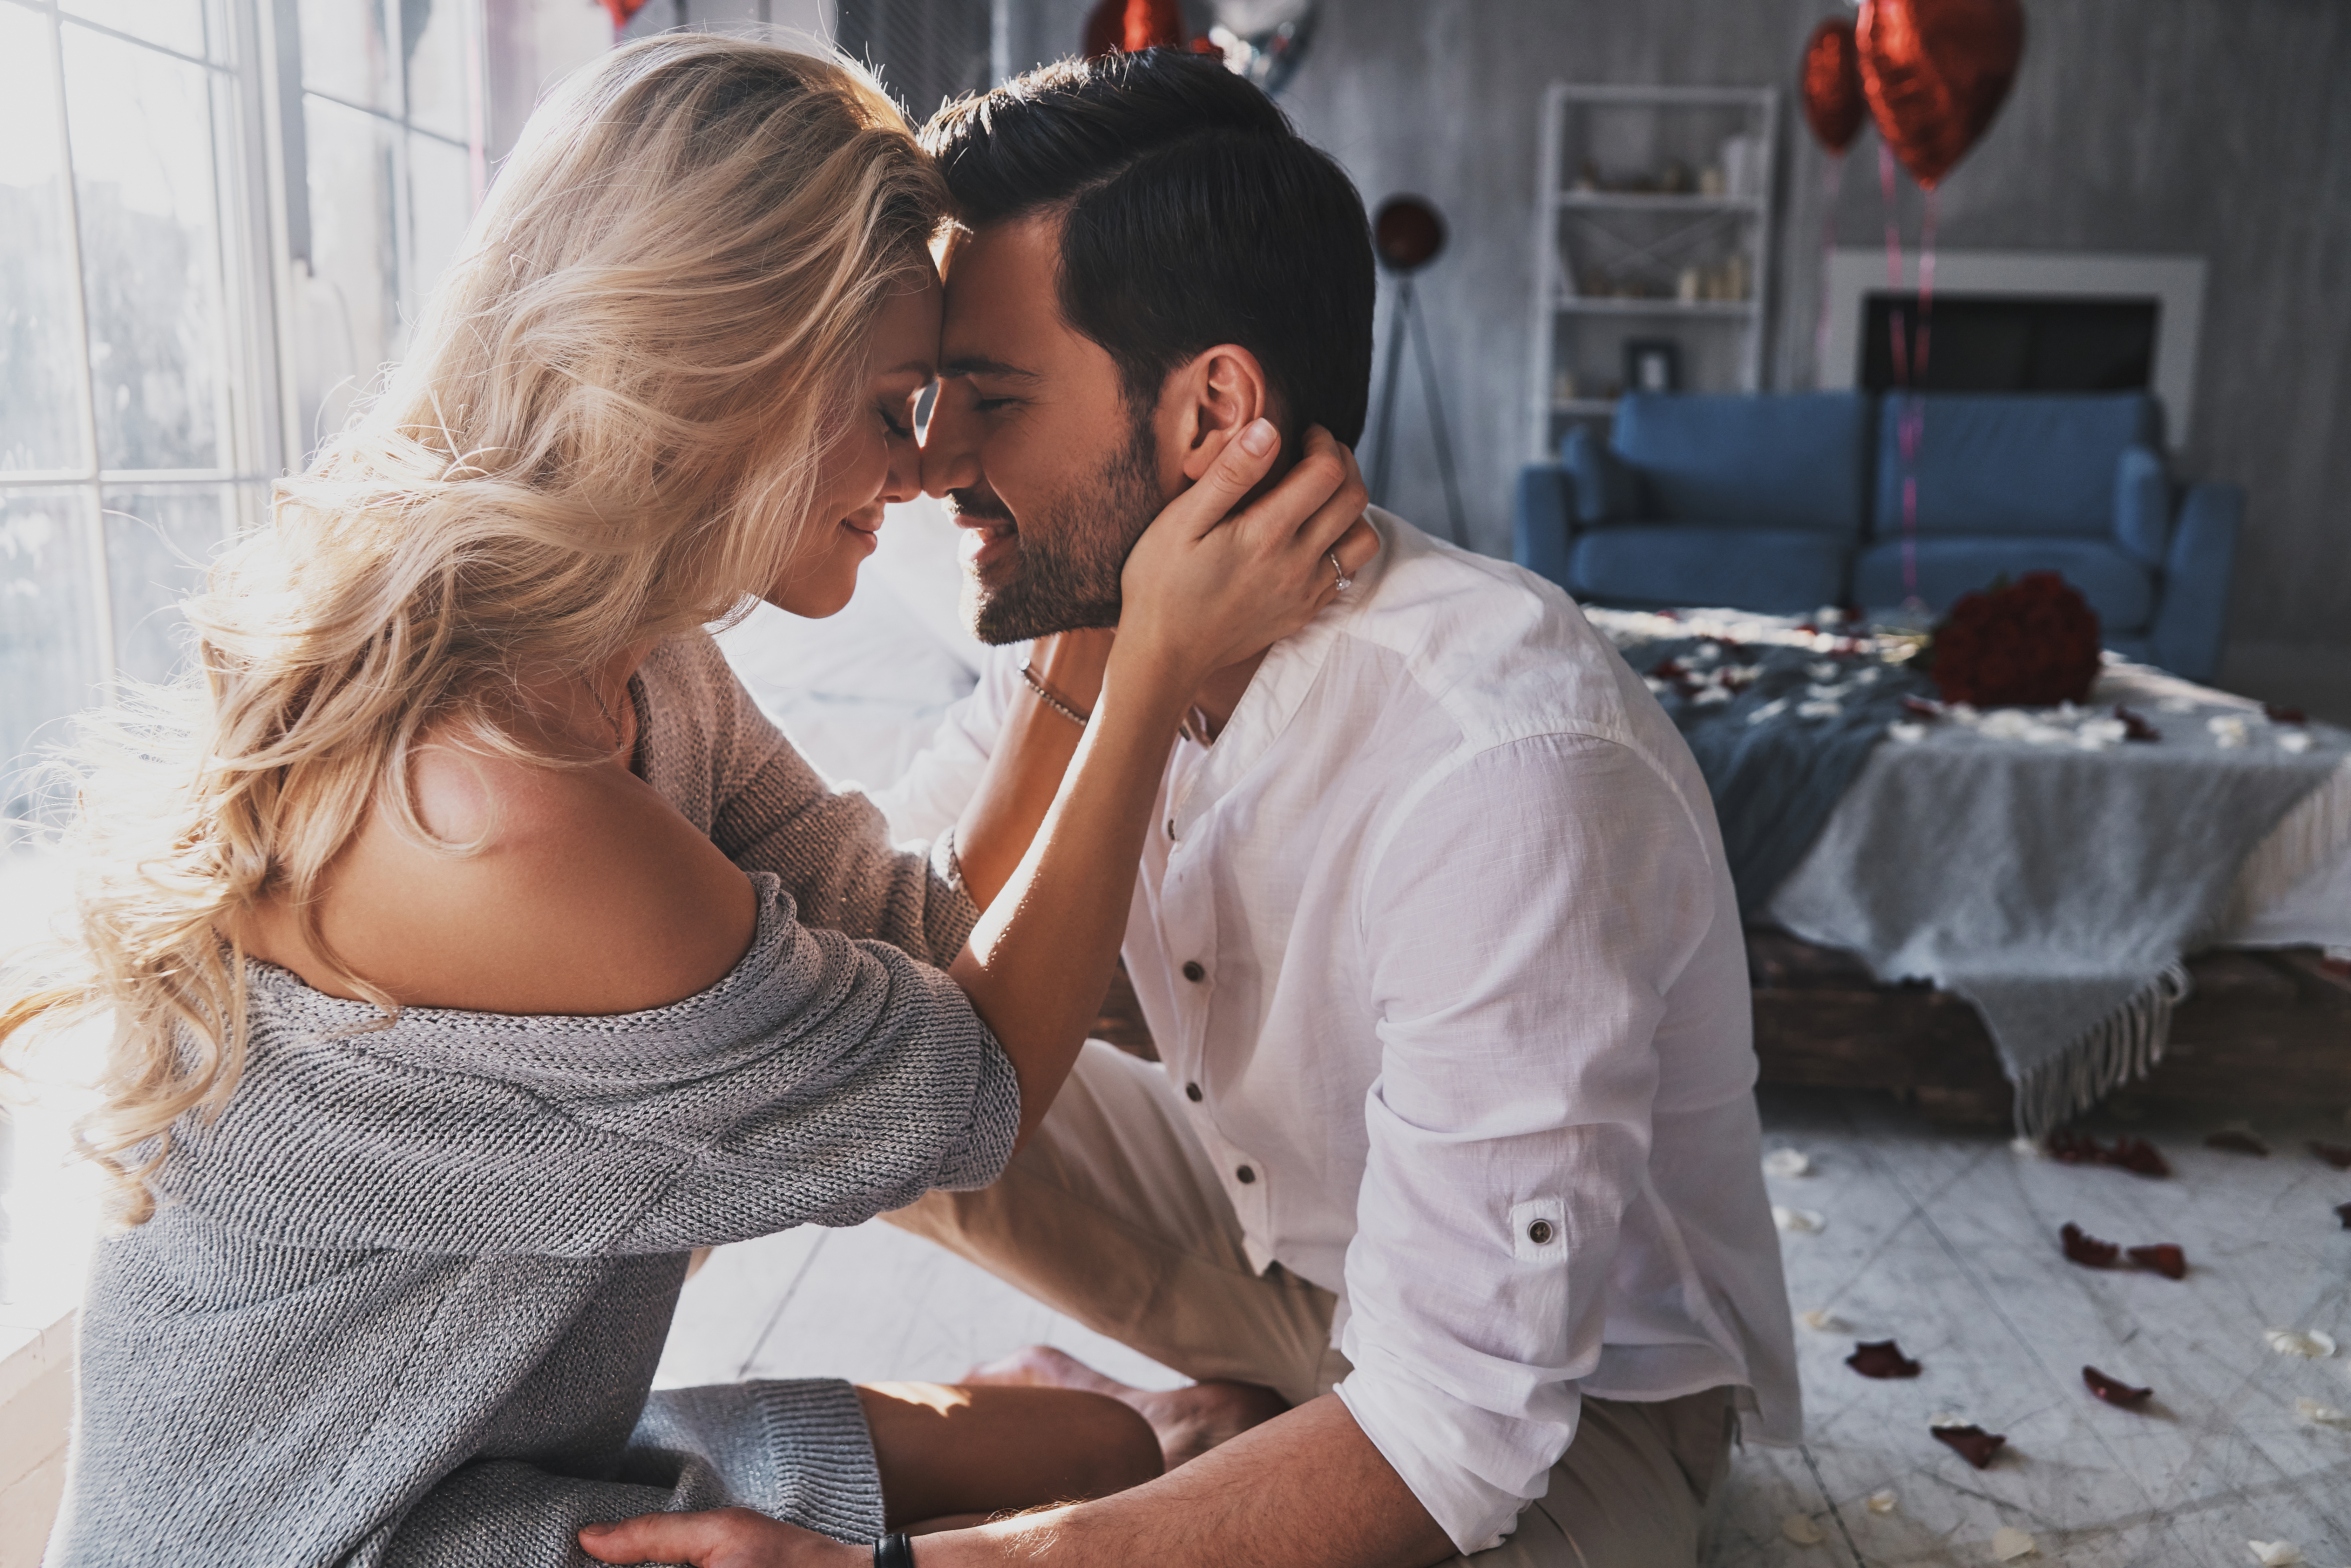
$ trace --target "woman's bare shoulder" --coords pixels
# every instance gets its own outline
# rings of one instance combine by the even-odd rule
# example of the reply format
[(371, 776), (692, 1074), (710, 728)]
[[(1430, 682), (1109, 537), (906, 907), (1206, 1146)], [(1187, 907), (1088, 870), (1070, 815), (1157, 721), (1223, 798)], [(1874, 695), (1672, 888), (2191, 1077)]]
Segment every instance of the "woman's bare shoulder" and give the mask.
[[(653, 789), (616, 764), (553, 768), (441, 745), (420, 749), (412, 776), (420, 818), (444, 844), (472, 846), (459, 853), (421, 841), (379, 813), (330, 867), (319, 915), (327, 941), (351, 968), (403, 1004), (518, 1014), (602, 1015), (642, 1010), (688, 998), (728, 974), (748, 946), (757, 918), (748, 878)], [(281, 913), (259, 932), (286, 952), (256, 951), (293, 969), (319, 988), (349, 996), (351, 988), (335, 983)]]

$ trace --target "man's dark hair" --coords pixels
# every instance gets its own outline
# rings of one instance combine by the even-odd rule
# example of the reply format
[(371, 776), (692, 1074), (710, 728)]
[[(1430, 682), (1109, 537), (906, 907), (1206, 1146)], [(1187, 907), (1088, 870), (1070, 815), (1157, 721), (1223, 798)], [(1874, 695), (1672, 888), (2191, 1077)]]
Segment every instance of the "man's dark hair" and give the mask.
[(1102, 347), (1118, 365), (1130, 410), (1144, 417), (1173, 369), (1217, 342), (1237, 343), (1258, 356), (1290, 438), (1318, 423), (1352, 446), (1364, 425), (1373, 351), (1374, 262), (1363, 204), (1351, 181), (1329, 156), (1302, 140), (1275, 103), (1213, 57), (1157, 49), (1051, 64), (940, 110), (922, 135), (940, 163), (962, 222), (973, 227), (1062, 208), (1059, 308), (1071, 328)]

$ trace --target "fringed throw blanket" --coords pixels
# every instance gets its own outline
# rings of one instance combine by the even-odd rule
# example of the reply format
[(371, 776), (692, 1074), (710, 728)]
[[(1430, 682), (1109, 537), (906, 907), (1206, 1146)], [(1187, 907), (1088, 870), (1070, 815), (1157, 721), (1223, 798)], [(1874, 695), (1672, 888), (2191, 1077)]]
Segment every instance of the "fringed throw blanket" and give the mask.
[(1885, 658), (1876, 639), (1778, 618), (1717, 610), (1654, 614), (1587, 609), (1586, 615), (1613, 640), (1684, 734), (1711, 790), (1743, 917), (1754, 918), (1808, 852), (1889, 726), (1934, 692), (1928, 680)]
[[(1588, 612), (1666, 692), (1714, 789), (1727, 846), (1751, 808), (1810, 832), (1767, 890), (1741, 883), (1741, 904), (1805, 939), (1857, 952), (1882, 982), (1922, 977), (1968, 999), (1980, 1014), (2016, 1089), (2019, 1131), (2038, 1137), (2148, 1069), (2161, 1054), (2173, 1006), (2188, 993), (2181, 958), (2210, 940), (2241, 904), (2288, 887), (2351, 844), (2351, 736), (2329, 727), (2273, 721), (2259, 706), (2128, 664), (2111, 664), (2083, 708), (1889, 715), (1881, 692), (1896, 672), (1855, 687), (1860, 658), (1821, 659), (1830, 697), (1806, 696), (1750, 725), (1764, 701), (1711, 698), (1702, 717), (1681, 668), (1655, 674), (1678, 648), (1732, 638), (1740, 666), (1785, 663), (1753, 657), (1755, 644), (1834, 646), (1827, 634), (1799, 633), (1789, 621), (1708, 612), (1677, 621), (1599, 611)], [(1792, 743), (1813, 732), (1816, 756), (1790, 775), (1806, 791), (1834, 783), (1839, 799), (1791, 810), (1787, 779), (1758, 786), (1754, 731), (1783, 725)], [(1855, 692), (1876, 732), (1855, 748)], [(1803, 703), (1837, 702), (1840, 712), (1804, 717)], [(1745, 769), (1718, 771), (1721, 758), (1744, 758)]]

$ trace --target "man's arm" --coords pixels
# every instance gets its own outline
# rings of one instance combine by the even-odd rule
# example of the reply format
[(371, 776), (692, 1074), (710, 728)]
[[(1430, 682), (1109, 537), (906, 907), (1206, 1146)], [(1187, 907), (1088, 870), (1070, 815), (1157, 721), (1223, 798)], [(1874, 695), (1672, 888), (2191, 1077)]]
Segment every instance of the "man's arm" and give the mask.
[[(916, 1539), (917, 1568), (1001, 1568), (1005, 1565), (1181, 1565), (1220, 1568), (1423, 1568), (1452, 1555), (1455, 1548), (1334, 1396), (1324, 1396), (1239, 1436), (1155, 1481), (1103, 1499)], [(646, 1515), (580, 1539), (591, 1556), (614, 1563), (688, 1563), (702, 1568), (871, 1568), (871, 1547), (841, 1543), (741, 1509), (709, 1513)]]
[(922, 1540), (921, 1568), (973, 1568), (1007, 1563), (1216, 1565), (1219, 1568), (1424, 1568), (1454, 1554), (1453, 1544), (1334, 1396), (1324, 1396), (1239, 1436), (1156, 1480), (1105, 1499)]
[[(1344, 1271), (1350, 1313), (1340, 1347), (1354, 1368), (1336, 1390), (1365, 1433), (1463, 1552), (1500, 1540), (1575, 1436), (1585, 1380), (1597, 1370), (1628, 1232), (1638, 1237), (1635, 1290), (1657, 1290), (1674, 1312), (1694, 1289), (1649, 1181), (1648, 1157), (1665, 1068), (1656, 1036), (1670, 992), (1691, 960), (1734, 915), (1703, 798), (1688, 800), (1663, 766), (1626, 744), (1583, 734), (1528, 736), (1479, 753), (1401, 800), (1392, 827), (1371, 843), (1360, 902), (1365, 931), (1364, 997), (1380, 1040), (1380, 1076), (1364, 1101), (1367, 1155)], [(1742, 1037), (1726, 1038), (1719, 1073), (1677, 1066), (1672, 1093), (1708, 1103), (1746, 1093), (1752, 1061)]]

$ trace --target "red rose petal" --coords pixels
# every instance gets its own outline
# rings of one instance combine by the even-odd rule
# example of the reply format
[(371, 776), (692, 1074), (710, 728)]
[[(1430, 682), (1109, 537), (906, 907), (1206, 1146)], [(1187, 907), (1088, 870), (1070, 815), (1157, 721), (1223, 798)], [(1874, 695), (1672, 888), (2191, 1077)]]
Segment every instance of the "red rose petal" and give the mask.
[(2101, 1163), (2102, 1147), (2095, 1139), (2067, 1131), (2061, 1131), (2049, 1135), (2045, 1143), (2046, 1151), (2051, 1158), (2066, 1165), (2091, 1164)]
[(2300, 708), (2276, 705), (2263, 704), (2263, 714), (2274, 723), (2292, 726), (2305, 726), (2308, 722), (2307, 714)]
[(2085, 1365), (2082, 1370), (2083, 1379), (2092, 1393), (2104, 1401), (2121, 1407), (2135, 1407), (2151, 1397), (2152, 1388), (2130, 1386), (2092, 1366)]
[(2335, 1210), (2344, 1228), (2351, 1230), (2351, 1202), (2337, 1206)]
[(1988, 1434), (1979, 1426), (1930, 1427), (1932, 1437), (1951, 1448), (1980, 1469), (1987, 1468), (2005, 1440), (2004, 1435)]
[(2245, 1154), (2266, 1158), (2271, 1152), (2266, 1143), (2252, 1133), (2240, 1129), (2225, 1129), (2208, 1135), (2204, 1141), (2205, 1146), (2215, 1149)]
[(2176, 1281), (2185, 1278), (2188, 1269), (2183, 1249), (2176, 1244), (2154, 1244), (2129, 1248), (2126, 1254), (2134, 1263)]
[(1856, 1342), (1855, 1353), (1846, 1359), (1846, 1364), (1863, 1375), (1878, 1379), (1907, 1378), (1917, 1376), (1922, 1370), (1922, 1364), (1906, 1358), (1900, 1351), (1896, 1341), (1889, 1340), (1885, 1342), (1867, 1343)]
[(2095, 1137), (2068, 1131), (2051, 1134), (2044, 1145), (2051, 1157), (2067, 1165), (2093, 1164), (2109, 1166), (2149, 1176), (2168, 1176), (2171, 1170), (2159, 1150), (2144, 1139), (2118, 1138), (2110, 1145), (2103, 1145)]
[(2351, 1146), (2313, 1142), (2308, 1145), (2312, 1153), (2332, 1167), (2338, 1170), (2351, 1169)]
[(2160, 732), (2140, 715), (2122, 705), (2116, 704), (2112, 714), (2125, 725), (2125, 739), (2135, 742), (2159, 742), (2162, 737)]
[(2082, 1231), (2078, 1226), (2069, 1222), (2061, 1228), (2061, 1249), (2068, 1260), (2083, 1266), (2101, 1269), (2113, 1267), (2122, 1252), (2119, 1245), (2099, 1239)]

